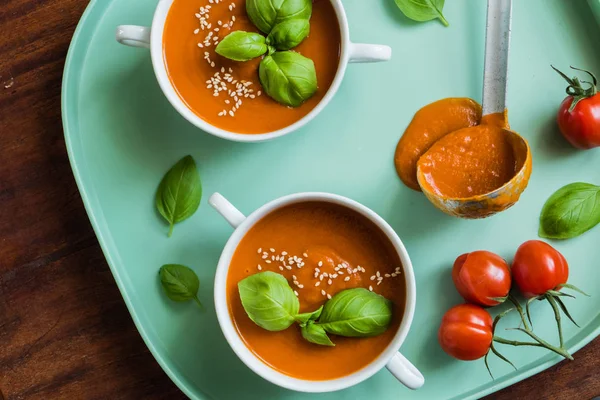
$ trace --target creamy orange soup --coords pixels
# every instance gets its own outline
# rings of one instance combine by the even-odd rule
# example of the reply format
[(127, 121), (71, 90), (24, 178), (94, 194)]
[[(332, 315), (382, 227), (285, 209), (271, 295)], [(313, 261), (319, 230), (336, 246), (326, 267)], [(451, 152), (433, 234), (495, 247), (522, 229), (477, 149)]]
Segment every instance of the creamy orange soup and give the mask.
[[(289, 108), (274, 101), (263, 92), (258, 77), (258, 67), (262, 57), (246, 62), (236, 62), (217, 55), (214, 50), (220, 40), (233, 31), (240, 30), (251, 32), (259, 32), (246, 16), (245, 0), (226, 0), (211, 4), (208, 0), (175, 0), (168, 13), (163, 36), (163, 53), (169, 77), (179, 96), (191, 111), (207, 122), (220, 128), (237, 133), (258, 134), (276, 130), (289, 126), (306, 115), (320, 102), (333, 82), (339, 63), (341, 40), (339, 25), (335, 12), (329, 0), (314, 0), (312, 16), (310, 22), (310, 35), (294, 50), (314, 61), (318, 81), (318, 89), (315, 95), (298, 108)], [(223, 87), (222, 91), (214, 91), (218, 87)], [(237, 94), (230, 96), (230, 90)]]
[[(230, 312), (237, 330), (247, 347), (265, 363), (278, 371), (297, 378), (311, 380), (329, 380), (345, 376), (360, 370), (380, 355), (394, 337), (401, 321), (405, 303), (405, 284), (401, 262), (392, 245), (380, 229), (363, 216), (340, 206), (322, 202), (309, 202), (284, 207), (270, 214), (257, 223), (240, 242), (233, 256), (227, 280), (227, 293)], [(328, 298), (345, 289), (360, 287), (369, 289), (393, 301), (393, 322), (386, 332), (378, 336), (366, 338), (348, 338), (330, 335), (335, 347), (322, 346), (310, 343), (302, 338), (299, 327), (295, 324), (283, 331), (273, 332), (262, 329), (249, 319), (242, 305), (237, 287), (238, 281), (262, 271), (271, 271), (282, 274), (296, 292), (300, 303), (300, 312), (314, 311), (326, 302)]]

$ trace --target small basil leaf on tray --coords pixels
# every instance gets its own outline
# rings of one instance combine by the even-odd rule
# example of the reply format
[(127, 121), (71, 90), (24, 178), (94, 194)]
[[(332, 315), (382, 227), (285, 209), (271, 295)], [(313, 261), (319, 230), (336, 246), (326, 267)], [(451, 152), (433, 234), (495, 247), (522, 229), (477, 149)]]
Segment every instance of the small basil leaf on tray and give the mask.
[(329, 346), (335, 346), (327, 335), (326, 331), (320, 325), (316, 324), (312, 321), (309, 321), (305, 326), (301, 326), (301, 333), (303, 338), (312, 343), (320, 345)]
[(442, 13), (445, 1), (446, 0), (394, 0), (399, 9), (403, 12), (406, 17), (415, 21), (422, 22), (436, 19), (440, 19), (444, 26), (449, 26), (449, 24)]
[(305, 101), (314, 95), (317, 89), (317, 78), (315, 68), (313, 61), (293, 51), (285, 51), (283, 52), (276, 52), (262, 60), (259, 67), (259, 77), (261, 84), (268, 95), (279, 103), (292, 107), (298, 107)]
[(543, 206), (540, 218), (539, 236), (544, 238), (557, 239), (569, 239), (580, 235), (600, 223), (600, 187), (587, 183), (572, 183), (561, 188), (553, 194), (550, 197)]
[(320, 308), (313, 312), (304, 313), (296, 315), (295, 319), (297, 323), (299, 323), (301, 327), (305, 325), (310, 321), (316, 321), (320, 316), (322, 312), (323, 308), (323, 306), (320, 307)]
[(197, 293), (199, 289), (199, 279), (193, 270), (185, 266), (177, 264), (166, 264), (161, 267), (159, 271), (159, 277), (164, 291), (167, 296), (170, 299), (177, 302), (183, 302), (193, 300), (202, 308), (202, 305), (197, 297)]
[(175, 164), (165, 175), (159, 185), (156, 195), (155, 203), (157, 209), (170, 226), (168, 237), (172, 235), (174, 224), (182, 221), (193, 215), (199, 207), (202, 195), (202, 188), (199, 175), (194, 159), (188, 155)]
[(342, 291), (333, 296), (325, 305), (322, 313), (319, 319), (318, 323), (327, 333), (348, 337), (367, 337), (379, 335), (384, 332), (390, 325), (392, 318), (392, 302), (380, 295), (363, 288), (356, 288)]
[(267, 44), (274, 46), (278, 50), (282, 51), (289, 50), (297, 46), (309, 35), (310, 29), (310, 20), (294, 18), (296, 19), (290, 19), (277, 24), (271, 31), (266, 40)]
[(216, 53), (222, 56), (235, 61), (247, 61), (261, 56), (268, 51), (264, 36), (257, 33), (240, 31), (234, 31), (221, 40), (215, 49)]
[(284, 330), (294, 323), (299, 310), (299, 301), (294, 292), (287, 282), (286, 278), (279, 274), (268, 271), (249, 276), (238, 283), (238, 288), (242, 304), (247, 314), (251, 320), (264, 329), (271, 331), (279, 331)]
[(312, 12), (312, 0), (246, 0), (246, 10), (249, 18), (256, 27), (264, 33), (269, 34), (275, 25), (289, 19), (299, 18), (302, 19), (310, 19)]

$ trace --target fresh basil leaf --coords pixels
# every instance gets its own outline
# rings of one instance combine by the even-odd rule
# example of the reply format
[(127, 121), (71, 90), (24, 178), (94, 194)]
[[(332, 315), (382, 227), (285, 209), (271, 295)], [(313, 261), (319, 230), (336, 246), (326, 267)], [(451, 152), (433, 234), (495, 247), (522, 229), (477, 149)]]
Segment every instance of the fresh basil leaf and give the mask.
[(392, 318), (392, 302), (380, 295), (363, 288), (355, 288), (342, 291), (333, 296), (325, 305), (318, 323), (325, 331), (329, 333), (347, 337), (367, 337), (379, 335), (384, 332), (390, 325)]
[(215, 49), (216, 53), (222, 56), (235, 61), (247, 61), (261, 56), (267, 52), (267, 47), (264, 36), (257, 33), (240, 31), (234, 31), (221, 40)]
[(561, 188), (553, 194), (549, 198), (544, 205), (541, 212), (540, 219), (539, 236), (544, 238), (557, 239), (569, 239), (580, 235), (600, 223), (600, 187), (587, 183), (572, 183)]
[(301, 327), (301, 333), (303, 338), (312, 343), (321, 345), (330, 346), (336, 346), (331, 341), (323, 327), (319, 325), (314, 323), (313, 321), (309, 321), (306, 325)]
[(323, 307), (322, 305), (320, 308), (313, 312), (298, 314), (295, 319), (297, 323), (299, 323), (301, 327), (305, 326), (309, 321), (316, 321), (322, 313)]
[(193, 215), (199, 207), (202, 195), (202, 188), (199, 175), (194, 159), (188, 155), (175, 164), (165, 175), (159, 185), (156, 195), (155, 204), (159, 212), (170, 225), (168, 236), (172, 235), (174, 224), (182, 221)]
[(249, 276), (238, 283), (238, 288), (242, 304), (249, 318), (259, 326), (270, 331), (279, 331), (284, 330), (294, 323), (297, 314), (299, 310), (299, 303), (298, 299), (289, 285), (285, 277), (279, 274), (268, 271)]
[(164, 291), (167, 296), (170, 299), (177, 302), (183, 302), (193, 300), (202, 308), (202, 305), (197, 297), (197, 293), (199, 289), (199, 279), (193, 270), (185, 266), (177, 264), (166, 264), (161, 267), (159, 271), (159, 277)]
[(310, 20), (294, 18), (296, 19), (289, 19), (275, 25), (266, 39), (266, 43), (273, 46), (279, 51), (289, 50), (297, 46), (309, 35), (310, 29)]
[(289, 19), (299, 18), (309, 20), (312, 13), (312, 0), (246, 0), (246, 10), (249, 18), (256, 27), (264, 33), (269, 34), (275, 25)]
[(409, 18), (415, 21), (422, 22), (432, 20), (438, 18), (442, 22), (444, 26), (449, 26), (449, 24), (442, 13), (445, 1), (446, 0), (394, 0), (399, 9)]
[(276, 52), (270, 56), (266, 56), (261, 62), (259, 68), (259, 79), (266, 93), (273, 99), (282, 104), (293, 107), (298, 107), (309, 98), (314, 95), (317, 89), (317, 78), (315, 68), (313, 61), (293, 51), (285, 51), (283, 52)]

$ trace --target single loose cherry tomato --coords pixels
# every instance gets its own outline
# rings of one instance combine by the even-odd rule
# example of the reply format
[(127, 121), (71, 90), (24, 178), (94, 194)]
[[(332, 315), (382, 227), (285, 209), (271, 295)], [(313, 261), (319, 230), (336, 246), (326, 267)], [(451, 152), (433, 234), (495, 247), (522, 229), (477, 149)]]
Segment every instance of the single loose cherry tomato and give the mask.
[(492, 329), (493, 321), (490, 315), (486, 310), (479, 306), (471, 304), (463, 304), (454, 307), (447, 311), (442, 320), (438, 333), (438, 340), (443, 350), (448, 354), (455, 358), (462, 360), (476, 360), (486, 355), (492, 343), (493, 337), (493, 333)]
[(600, 146), (600, 93), (597, 92), (597, 81), (594, 75), (588, 71), (582, 70), (590, 75), (593, 81), (588, 88), (582, 87), (581, 83), (577, 77), (572, 79), (553, 67), (569, 84), (567, 91), (568, 97), (566, 97), (560, 106), (557, 117), (557, 122), (563, 136), (574, 146), (581, 149), (588, 149)]
[(533, 297), (544, 294), (549, 290), (557, 289), (558, 286), (567, 282), (569, 274), (568, 264), (564, 256), (550, 245), (542, 241), (536, 240), (532, 240), (524, 243), (519, 247), (515, 255), (512, 267), (513, 278), (522, 293), (527, 297)]
[(495, 298), (505, 298), (509, 293), (511, 286), (511, 275), (509, 267), (505, 260), (493, 253), (488, 251), (475, 251), (473, 252), (464, 254), (458, 257), (454, 263), (452, 274), (452, 278), (456, 288), (462, 297), (468, 302), (484, 306), (493, 306), (498, 304), (502, 301), (495, 300)]

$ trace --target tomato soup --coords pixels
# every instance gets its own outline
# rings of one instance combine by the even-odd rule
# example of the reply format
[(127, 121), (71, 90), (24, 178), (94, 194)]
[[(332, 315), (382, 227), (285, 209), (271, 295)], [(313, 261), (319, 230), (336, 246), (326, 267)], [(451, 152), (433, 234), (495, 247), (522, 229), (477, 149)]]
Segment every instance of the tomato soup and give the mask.
[(473, 100), (468, 98), (446, 98), (427, 105), (420, 109), (415, 115), (403, 134), (397, 146), (394, 158), (395, 165), (398, 177), (410, 188), (421, 192), (417, 179), (417, 164), (420, 157), (438, 140), (450, 133), (463, 128), (474, 126), (480, 123), (482, 112), (481, 106)]
[(452, 198), (465, 198), (485, 194), (501, 187), (519, 172), (520, 166), (515, 157), (515, 151), (509, 137), (502, 129), (507, 128), (505, 113), (484, 115), (480, 125), (455, 131), (445, 136), (435, 143), (419, 160), (418, 167), (423, 175), (429, 190), (441, 196)]
[(337, 72), (340, 55), (341, 37), (339, 25), (335, 11), (329, 0), (314, 0), (309, 36), (293, 50), (313, 60), (317, 74), (318, 88), (316, 94), (299, 107), (293, 108), (284, 106), (274, 101), (263, 92), (258, 75), (258, 68), (262, 57), (246, 62), (238, 62), (227, 59), (215, 53), (215, 48), (219, 41), (233, 31), (259, 32), (246, 15), (245, 0), (174, 0), (167, 17), (163, 37), (163, 50), (166, 67), (170, 80), (179, 96), (191, 111), (207, 122), (222, 129), (238, 133), (255, 134), (265, 133), (287, 127), (308, 114), (322, 99), (331, 85)]
[[(227, 293), (229, 308), (235, 327), (248, 348), (266, 364), (284, 374), (305, 380), (331, 380), (351, 374), (361, 369), (378, 357), (389, 344), (396, 333), (402, 318), (405, 304), (405, 282), (400, 259), (392, 244), (381, 230), (365, 217), (344, 207), (324, 202), (308, 202), (286, 206), (273, 212), (255, 224), (238, 245), (231, 262), (227, 280)], [(332, 296), (343, 290), (358, 287), (369, 289), (391, 300), (393, 304), (393, 319), (389, 328), (381, 335), (367, 338), (349, 338), (330, 335), (335, 347), (322, 346), (310, 343), (303, 338), (296, 323), (284, 331), (272, 332), (263, 329), (250, 320), (242, 305), (237, 287), (238, 281), (262, 271), (272, 271), (283, 275), (297, 294), (300, 304), (300, 312), (314, 311)]]

